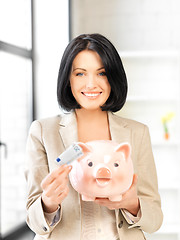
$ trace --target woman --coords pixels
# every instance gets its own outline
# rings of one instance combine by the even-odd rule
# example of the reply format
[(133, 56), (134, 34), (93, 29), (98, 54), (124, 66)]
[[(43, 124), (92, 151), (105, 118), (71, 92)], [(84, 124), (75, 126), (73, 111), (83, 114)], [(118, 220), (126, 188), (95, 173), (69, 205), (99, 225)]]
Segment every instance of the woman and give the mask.
[[(137, 240), (145, 239), (143, 231), (151, 233), (159, 229), (162, 222), (162, 215), (160, 199), (158, 192), (157, 179), (155, 166), (153, 158), (148, 128), (144, 125), (135, 121), (122, 118), (112, 113), (120, 110), (123, 106), (125, 102), (127, 93), (127, 82), (125, 72), (120, 58), (116, 50), (110, 41), (100, 34), (85, 34), (79, 36), (71, 41), (67, 47), (62, 58), (59, 73), (57, 91), (58, 102), (61, 107), (67, 111), (65, 114), (51, 118), (33, 122), (30, 131), (27, 144), (27, 165), (26, 176), (28, 184), (28, 192), (27, 211), (28, 213), (27, 222), (30, 227), (36, 234), (35, 239), (43, 239), (64, 240), (79, 239), (83, 240), (94, 239), (102, 240), (106, 239)], [(93, 202), (88, 202), (82, 201), (81, 197), (72, 187), (68, 179), (68, 175), (73, 166), (64, 166), (56, 167), (55, 158), (74, 142), (87, 142), (93, 140), (113, 140), (119, 143), (126, 141), (130, 143), (132, 147), (132, 157), (135, 173), (132, 185), (128, 191), (124, 194), (122, 200), (118, 202), (112, 202), (107, 199), (97, 199)]]

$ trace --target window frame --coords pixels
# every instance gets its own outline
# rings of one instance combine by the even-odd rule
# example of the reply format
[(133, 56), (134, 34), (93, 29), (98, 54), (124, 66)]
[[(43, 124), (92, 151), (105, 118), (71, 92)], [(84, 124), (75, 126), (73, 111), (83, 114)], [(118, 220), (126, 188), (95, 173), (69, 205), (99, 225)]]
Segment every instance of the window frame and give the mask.
[[(31, 122), (35, 120), (36, 118), (36, 110), (35, 87), (35, 80), (36, 82), (35, 75), (35, 71), (34, 50), (34, 27), (35, 23), (34, 16), (34, 0), (30, 0), (31, 10), (31, 48), (29, 49), (25, 49), (27, 48), (17, 46), (0, 40), (0, 51), (2, 51), (31, 60), (31, 71), (32, 77), (30, 85), (31, 85), (30, 94), (31, 109), (30, 110), (30, 117), (29, 121)], [(31, 232), (33, 236), (34, 234), (29, 228), (26, 223), (27, 222), (24, 222), (3, 236), (0, 230), (0, 239), (5, 240), (16, 239), (23, 236), (25, 234), (29, 232)], [(69, 8), (68, 10), (69, 26), (68, 25), (69, 31), (69, 42), (72, 38), (72, 34), (71, 23), (72, 20), (71, 15), (71, 8), (72, 4), (71, 0), (68, 0), (68, 4)], [(1, 178), (0, 180), (0, 185), (1, 183)], [(0, 205), (1, 203), (1, 198), (0, 200)]]

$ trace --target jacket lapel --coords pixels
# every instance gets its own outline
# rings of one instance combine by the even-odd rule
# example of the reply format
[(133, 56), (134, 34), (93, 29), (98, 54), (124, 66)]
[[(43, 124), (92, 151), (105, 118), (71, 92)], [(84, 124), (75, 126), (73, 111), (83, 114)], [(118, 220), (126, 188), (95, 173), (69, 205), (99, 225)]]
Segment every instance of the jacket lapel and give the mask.
[(60, 127), (59, 129), (60, 135), (62, 139), (65, 149), (70, 146), (73, 142), (77, 142), (78, 140), (77, 128), (77, 124), (76, 119), (75, 112), (71, 112), (73, 113), (64, 114), (60, 121)]
[[(65, 149), (70, 146), (73, 142), (77, 142), (78, 141), (77, 124), (75, 113), (76, 112), (71, 112), (73, 113), (64, 114), (60, 121), (60, 130), (59, 128), (60, 135), (62, 139)], [(110, 127), (111, 138), (112, 140), (118, 142), (116, 143), (129, 142), (131, 145), (131, 131), (128, 127), (126, 121), (122, 120), (124, 119), (110, 112), (108, 112), (109, 127)]]
[(127, 142), (129, 142), (131, 145), (131, 131), (128, 127), (127, 123), (120, 117), (110, 112), (108, 112), (109, 125), (110, 129), (111, 137), (112, 140), (118, 143)]

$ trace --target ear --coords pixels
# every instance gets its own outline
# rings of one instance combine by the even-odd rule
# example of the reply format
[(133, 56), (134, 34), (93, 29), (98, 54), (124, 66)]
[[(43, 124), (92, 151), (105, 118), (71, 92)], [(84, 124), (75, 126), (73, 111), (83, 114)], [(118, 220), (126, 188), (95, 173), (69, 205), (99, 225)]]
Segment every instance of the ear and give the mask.
[[(83, 152), (83, 154), (88, 154), (89, 152), (93, 152), (92, 151), (91, 147), (86, 144), (81, 142), (77, 142), (77, 143), (81, 148)], [(77, 160), (80, 161), (84, 156), (80, 158)]]
[(129, 143), (121, 143), (123, 144), (119, 144), (114, 150), (114, 152), (122, 152), (124, 155), (126, 162), (130, 156), (131, 152), (131, 147)]

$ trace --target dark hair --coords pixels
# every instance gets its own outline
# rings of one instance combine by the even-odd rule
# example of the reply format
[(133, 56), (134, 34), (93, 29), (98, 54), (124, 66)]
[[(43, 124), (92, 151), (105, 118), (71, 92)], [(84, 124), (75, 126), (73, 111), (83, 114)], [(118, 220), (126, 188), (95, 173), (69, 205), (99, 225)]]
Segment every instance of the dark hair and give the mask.
[(101, 108), (104, 111), (110, 111), (115, 112), (121, 109), (126, 101), (127, 91), (127, 80), (123, 65), (119, 55), (117, 51), (110, 41), (102, 35), (98, 34), (82, 34), (71, 41), (66, 48), (62, 57), (58, 76), (57, 93), (57, 97), (59, 105), (64, 109), (68, 111), (75, 109), (81, 108), (75, 99), (71, 91), (70, 82), (70, 77), (72, 65), (74, 59), (78, 53), (84, 50), (90, 50), (94, 51), (98, 53), (103, 63), (106, 73), (107, 78), (111, 87), (111, 92), (109, 97), (106, 102)]

